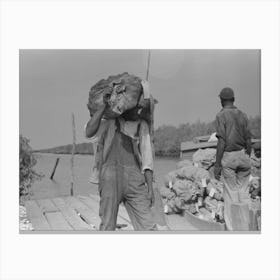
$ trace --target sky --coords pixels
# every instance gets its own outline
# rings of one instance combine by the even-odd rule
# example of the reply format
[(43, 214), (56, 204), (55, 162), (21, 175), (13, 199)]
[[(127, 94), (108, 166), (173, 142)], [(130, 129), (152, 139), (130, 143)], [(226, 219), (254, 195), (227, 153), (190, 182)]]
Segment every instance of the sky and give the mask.
[[(31, 140), (30, 145), (35, 149), (54, 147), (71, 143), (72, 139), (71, 114), (74, 113), (76, 125), (76, 142), (80, 143), (89, 141), (84, 137), (84, 126), (90, 117), (86, 106), (90, 87), (103, 78), (107, 78), (110, 75), (126, 72), (146, 79), (148, 50), (20, 50), (19, 57), (19, 69), (20, 133)], [(214, 120), (217, 113), (221, 108), (218, 95), (222, 88), (229, 86), (235, 91), (236, 106), (242, 110), (249, 116), (260, 115), (260, 50), (151, 50), (149, 78), (151, 93), (160, 102), (156, 105), (155, 114), (155, 128), (161, 125), (179, 125), (187, 122), (191, 123), (198, 120), (208, 122)]]

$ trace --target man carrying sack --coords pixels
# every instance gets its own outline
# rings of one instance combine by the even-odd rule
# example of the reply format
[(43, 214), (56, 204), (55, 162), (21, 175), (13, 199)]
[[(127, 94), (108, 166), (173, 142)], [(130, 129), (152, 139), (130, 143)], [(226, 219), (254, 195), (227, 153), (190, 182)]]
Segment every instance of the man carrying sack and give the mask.
[(217, 147), (216, 160), (214, 172), (216, 180), (221, 178), (225, 185), (223, 193), (224, 199), (224, 214), (227, 230), (249, 230), (249, 202), (250, 202), (248, 185), (251, 167), (250, 161), (251, 147), (251, 138), (248, 126), (248, 119), (246, 115), (234, 106), (235, 99), (233, 90), (230, 88), (223, 88), (219, 95), (223, 109), (217, 114), (215, 123), (218, 141)]
[(153, 179), (153, 156), (148, 123), (139, 117), (139, 108), (136, 107), (126, 111), (119, 116), (112, 118), (106, 118), (106, 113), (109, 109), (109, 96), (104, 95), (104, 99), (103, 103), (92, 115), (86, 126), (86, 137), (91, 138), (98, 134), (98, 145), (97, 152), (99, 175), (100, 208), (99, 213), (101, 219), (100, 230), (116, 230), (116, 225), (119, 205), (122, 201), (125, 206), (135, 230), (157, 230), (156, 224), (153, 220), (151, 208), (154, 202), (154, 196), (152, 183)]

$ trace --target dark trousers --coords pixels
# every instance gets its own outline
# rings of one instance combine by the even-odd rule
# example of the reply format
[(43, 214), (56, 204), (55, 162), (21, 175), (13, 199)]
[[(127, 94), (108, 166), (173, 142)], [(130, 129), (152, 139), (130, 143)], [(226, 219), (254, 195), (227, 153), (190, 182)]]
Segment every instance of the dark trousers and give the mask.
[(116, 226), (119, 204), (123, 201), (133, 226), (135, 230), (156, 230), (156, 225), (153, 220), (150, 205), (150, 201), (148, 198), (148, 188), (145, 183), (145, 179), (139, 168), (135, 165), (129, 166), (125, 166), (118, 163), (117, 164), (109, 163), (102, 166), (100, 177), (99, 191), (100, 193), (100, 207), (99, 214), (101, 219), (100, 230), (115, 230)]

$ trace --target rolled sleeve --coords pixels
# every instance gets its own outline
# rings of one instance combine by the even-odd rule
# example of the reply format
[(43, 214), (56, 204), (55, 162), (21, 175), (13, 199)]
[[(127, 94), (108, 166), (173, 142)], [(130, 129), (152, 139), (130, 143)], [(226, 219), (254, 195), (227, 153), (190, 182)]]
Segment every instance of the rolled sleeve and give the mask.
[(98, 140), (105, 128), (106, 124), (106, 120), (104, 119), (102, 119), (100, 123), (99, 127), (96, 133), (96, 134), (91, 137), (87, 137), (86, 134), (86, 129), (88, 122), (85, 124), (84, 129), (84, 137), (87, 139), (92, 141), (93, 143), (98, 141)]
[(153, 153), (152, 149), (150, 133), (149, 132), (149, 128), (146, 122), (145, 121), (141, 121), (140, 128), (140, 134), (139, 132), (140, 139), (140, 149), (142, 164), (142, 172), (147, 169), (153, 171)]
[(97, 137), (98, 133), (98, 131), (94, 136), (90, 137), (87, 137), (86, 133), (86, 129), (88, 122), (84, 125), (84, 137), (87, 139), (92, 141), (93, 143), (98, 141), (98, 135)]

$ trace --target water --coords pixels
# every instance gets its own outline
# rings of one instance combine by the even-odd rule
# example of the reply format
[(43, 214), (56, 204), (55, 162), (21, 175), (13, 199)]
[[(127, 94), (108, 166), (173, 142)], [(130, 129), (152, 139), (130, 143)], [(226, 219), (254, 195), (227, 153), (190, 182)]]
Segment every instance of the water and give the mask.
[[(71, 174), (70, 163), (71, 155), (45, 154), (36, 153), (37, 158), (36, 171), (46, 176), (41, 181), (37, 181), (32, 185), (33, 198), (39, 199), (40, 198), (50, 198), (59, 196), (70, 195)], [(74, 174), (75, 178), (74, 187), (74, 195), (81, 194), (80, 195), (97, 194), (97, 186), (88, 182), (90, 176), (93, 163), (93, 157), (90, 155), (75, 155), (74, 168)], [(156, 178), (155, 187), (163, 187), (163, 178), (165, 174), (175, 169), (178, 159), (160, 158), (156, 158), (155, 163), (155, 172)], [(49, 179), (57, 157), (60, 158), (53, 180)]]

